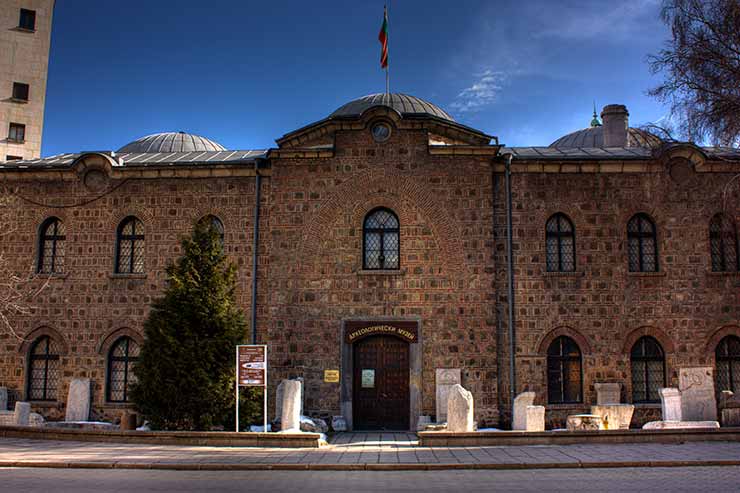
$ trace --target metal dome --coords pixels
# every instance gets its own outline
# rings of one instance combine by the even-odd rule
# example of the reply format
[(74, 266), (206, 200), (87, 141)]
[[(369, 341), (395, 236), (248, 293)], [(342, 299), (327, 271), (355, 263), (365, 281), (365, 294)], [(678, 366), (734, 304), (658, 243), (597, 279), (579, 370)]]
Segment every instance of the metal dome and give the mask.
[(157, 153), (180, 152), (207, 151), (223, 151), (228, 150), (220, 144), (205, 137), (200, 136), (183, 132), (168, 132), (149, 135), (138, 139), (120, 148), (117, 152), (122, 153)]
[(449, 114), (437, 106), (421, 99), (416, 97), (398, 93), (380, 93), (364, 96), (354, 100), (342, 106), (333, 112), (329, 117), (357, 117), (370, 108), (378, 106), (384, 106), (392, 108), (402, 115), (428, 115), (451, 121), (455, 121)]
[[(603, 139), (604, 130), (603, 126), (592, 126), (592, 127), (576, 131), (568, 134), (554, 141), (549, 147), (558, 148), (604, 148)], [(662, 142), (660, 138), (648, 132), (635, 128), (629, 127), (627, 147), (640, 147), (649, 148), (659, 146)]]

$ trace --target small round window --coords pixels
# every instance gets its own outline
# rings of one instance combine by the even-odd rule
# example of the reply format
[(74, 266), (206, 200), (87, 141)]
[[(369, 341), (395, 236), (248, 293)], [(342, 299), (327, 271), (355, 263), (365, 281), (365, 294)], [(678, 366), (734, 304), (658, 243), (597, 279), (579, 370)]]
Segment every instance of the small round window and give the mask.
[(381, 122), (373, 125), (371, 129), (372, 135), (376, 142), (383, 142), (388, 140), (391, 133), (391, 129), (390, 125)]

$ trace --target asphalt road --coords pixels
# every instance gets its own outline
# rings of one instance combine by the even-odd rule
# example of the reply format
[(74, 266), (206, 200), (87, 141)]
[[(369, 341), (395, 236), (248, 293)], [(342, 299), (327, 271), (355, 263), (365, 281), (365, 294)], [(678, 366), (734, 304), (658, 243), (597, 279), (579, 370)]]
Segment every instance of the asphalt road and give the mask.
[(24, 492), (60, 493), (65, 492), (134, 492), (138, 493), (171, 491), (186, 492), (219, 491), (279, 492), (290, 491), (330, 493), (344, 492), (419, 492), (562, 491), (630, 491), (711, 492), (740, 491), (740, 467), (717, 467), (581, 469), (522, 470), (490, 471), (463, 470), (406, 472), (290, 471), (206, 471), (202, 472), (176, 471), (20, 468), (0, 469), (0, 491), (17, 493)]

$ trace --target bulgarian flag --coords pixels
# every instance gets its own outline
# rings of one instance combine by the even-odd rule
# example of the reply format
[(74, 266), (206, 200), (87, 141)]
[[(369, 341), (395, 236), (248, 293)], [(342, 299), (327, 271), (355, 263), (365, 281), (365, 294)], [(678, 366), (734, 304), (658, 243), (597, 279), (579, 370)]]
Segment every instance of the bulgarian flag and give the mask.
[(383, 23), (380, 30), (379, 34), (378, 39), (382, 46), (380, 61), (382, 70), (388, 68), (388, 21), (387, 10), (384, 5), (384, 16)]

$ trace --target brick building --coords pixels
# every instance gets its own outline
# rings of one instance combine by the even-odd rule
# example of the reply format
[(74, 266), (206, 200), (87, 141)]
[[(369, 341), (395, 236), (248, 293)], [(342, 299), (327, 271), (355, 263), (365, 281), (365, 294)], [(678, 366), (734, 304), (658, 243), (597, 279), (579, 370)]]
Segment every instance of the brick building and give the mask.
[[(93, 379), (95, 416), (111, 418), (128, 405), (126, 391), (150, 302), (163, 292), (166, 264), (179, 256), (179, 239), (204, 217), (223, 229), (225, 252), (238, 267), (238, 302), (252, 321), (258, 343), (268, 343), (271, 393), (281, 378), (304, 377), (307, 415), (345, 415), (356, 428), (414, 429), (418, 415), (435, 415), (435, 370), (459, 367), (463, 385), (474, 394), (479, 425), (507, 425), (510, 403), (509, 301), (514, 315), (516, 391), (534, 390), (553, 427), (595, 401), (594, 382), (622, 382), (624, 402), (637, 402), (636, 425), (660, 413), (656, 388), (676, 384), (678, 367), (714, 365), (718, 388), (738, 389), (740, 378), (740, 284), (735, 223), (740, 219), (740, 152), (664, 141), (628, 126), (626, 107), (611, 104), (588, 128), (564, 137), (549, 147), (507, 148), (491, 136), (460, 124), (440, 108), (415, 97), (395, 94), (367, 96), (344, 105), (326, 118), (277, 139), (277, 148), (232, 152), (207, 139), (182, 133), (150, 135), (115, 152), (76, 153), (1, 164), (0, 173), (5, 203), (0, 251), (13, 272), (37, 272), (33, 284), (47, 283), (32, 313), (12, 318), (18, 336), (0, 330), (0, 382), (52, 419), (63, 415), (66, 387), (73, 376)], [(510, 158), (513, 298), (508, 297), (506, 164)], [(340, 382), (325, 381), (324, 370), (340, 370)]]

